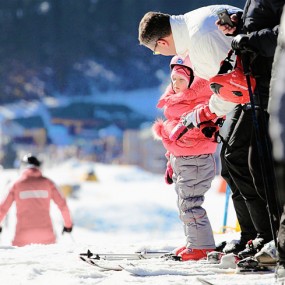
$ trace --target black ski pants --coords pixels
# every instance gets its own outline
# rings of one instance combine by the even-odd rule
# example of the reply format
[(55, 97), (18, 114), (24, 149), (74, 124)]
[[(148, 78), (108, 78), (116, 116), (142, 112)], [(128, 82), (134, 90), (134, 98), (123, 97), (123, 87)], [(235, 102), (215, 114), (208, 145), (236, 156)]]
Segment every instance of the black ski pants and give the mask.
[[(250, 240), (256, 238), (257, 232), (254, 226), (248, 209), (244, 198), (239, 190), (232, 177), (227, 166), (225, 158), (225, 152), (228, 148), (227, 142), (229, 141), (231, 136), (235, 129), (236, 124), (242, 111), (241, 105), (236, 107), (234, 114), (231, 119), (231, 122), (225, 142), (223, 143), (220, 155), (221, 159), (221, 175), (226, 181), (230, 188), (232, 192), (232, 197), (233, 203), (237, 217), (241, 230), (241, 243), (245, 243)], [(244, 151), (242, 160), (247, 161), (248, 154)]]
[(280, 202), (284, 205), (279, 228), (278, 237), (278, 249), (279, 259), (280, 263), (285, 264), (285, 164), (283, 161), (282, 163), (278, 163), (275, 167), (276, 171), (277, 181), (279, 193)]
[(257, 147), (252, 114), (252, 109), (246, 110), (243, 106), (238, 106), (235, 111), (227, 138), (223, 145), (221, 153), (221, 159), (222, 169), (221, 174), (228, 183), (231, 189), (233, 202), (242, 233), (241, 237), (252, 239), (254, 234), (258, 237), (264, 238), (265, 242), (272, 240), (272, 234), (264, 188), (263, 178), (261, 173), (260, 160)]

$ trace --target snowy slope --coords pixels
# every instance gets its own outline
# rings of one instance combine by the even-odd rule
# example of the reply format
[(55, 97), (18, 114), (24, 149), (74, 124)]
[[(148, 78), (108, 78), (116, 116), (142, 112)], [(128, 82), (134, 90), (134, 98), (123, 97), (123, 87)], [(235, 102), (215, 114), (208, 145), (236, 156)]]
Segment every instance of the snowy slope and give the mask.
[[(77, 186), (78, 190), (68, 201), (75, 224), (72, 234), (61, 235), (62, 221), (59, 213), (53, 204), (52, 213), (55, 229), (58, 235), (58, 243), (54, 245), (32, 245), (20, 248), (16, 248), (11, 246), (15, 223), (15, 208), (11, 209), (7, 218), (4, 223), (3, 231), (0, 237), (0, 268), (1, 284), (17, 285), (22, 284), (71, 284), (115, 284), (200, 284), (199, 276), (216, 284), (274, 284), (274, 274), (258, 274), (242, 275), (232, 274), (232, 270), (226, 271), (222, 274), (216, 274), (217, 270), (203, 264), (191, 263), (176, 263), (170, 267), (164, 267), (169, 263), (154, 259), (150, 261), (134, 261), (142, 268), (136, 268), (141, 274), (143, 269), (148, 268), (147, 273), (154, 276), (138, 277), (126, 271), (114, 272), (103, 272), (79, 259), (78, 254), (89, 249), (94, 252), (130, 253), (147, 249), (152, 250), (171, 250), (184, 244), (183, 228), (177, 216), (176, 197), (173, 187), (165, 184), (162, 175), (154, 175), (135, 167), (80, 163), (76, 161), (70, 161), (51, 169), (47, 169), (43, 172), (59, 185), (69, 183)], [(214, 231), (219, 232), (222, 226), (225, 200), (225, 195), (217, 192), (220, 182), (218, 177), (213, 181), (211, 190), (206, 194), (206, 201), (204, 205), (208, 213)], [(2, 199), (7, 181), (16, 177), (17, 173), (13, 171), (2, 171), (0, 186), (0, 195)], [(99, 182), (83, 182), (81, 178), (90, 168), (94, 169)], [(238, 233), (230, 232), (226, 234), (215, 233), (216, 242), (238, 238)], [(235, 227), (236, 219), (232, 204), (230, 202), (228, 225)], [(120, 264), (127, 266), (128, 262), (124, 260)]]

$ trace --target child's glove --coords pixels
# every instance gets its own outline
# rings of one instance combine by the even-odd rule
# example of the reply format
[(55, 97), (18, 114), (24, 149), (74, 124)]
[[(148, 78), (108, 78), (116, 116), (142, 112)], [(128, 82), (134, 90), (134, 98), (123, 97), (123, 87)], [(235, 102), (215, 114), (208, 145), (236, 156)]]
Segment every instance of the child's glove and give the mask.
[(188, 129), (182, 122), (181, 120), (174, 128), (171, 132), (169, 136), (169, 139), (172, 141), (176, 141), (182, 137), (188, 130)]
[(214, 119), (217, 118), (217, 115), (211, 112), (208, 105), (203, 105), (202, 107), (198, 108), (193, 111), (182, 117), (180, 121), (175, 127), (172, 131), (169, 137), (170, 141), (175, 141), (181, 138), (188, 130), (193, 128), (196, 127), (196, 128), (200, 127), (200, 124)]
[(169, 161), (166, 166), (165, 176), (165, 180), (166, 184), (167, 184), (171, 185), (173, 182), (172, 178), (173, 174), (173, 170)]
[(214, 119), (218, 117), (217, 116), (216, 114), (211, 112), (208, 105), (204, 105), (200, 107), (189, 113), (185, 116), (184, 117), (182, 121), (183, 125), (184, 125), (188, 128), (199, 127), (201, 123), (209, 121)]

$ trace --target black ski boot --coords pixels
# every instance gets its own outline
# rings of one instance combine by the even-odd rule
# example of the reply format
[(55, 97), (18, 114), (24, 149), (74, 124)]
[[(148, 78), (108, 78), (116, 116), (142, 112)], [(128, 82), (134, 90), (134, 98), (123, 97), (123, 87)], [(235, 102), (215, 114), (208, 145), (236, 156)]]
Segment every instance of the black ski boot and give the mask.
[(249, 240), (246, 245), (246, 248), (238, 253), (238, 255), (240, 259), (244, 259), (248, 257), (252, 257), (253, 256), (262, 249), (266, 242), (265, 242), (263, 238), (257, 238), (253, 240)]
[(227, 243), (226, 241), (224, 241), (220, 242), (220, 243), (216, 245), (215, 251), (220, 252), (222, 252)]
[(242, 260), (237, 263), (237, 272), (249, 272), (266, 271), (274, 271), (274, 267), (268, 266), (263, 265), (258, 262), (254, 257), (248, 257)]
[(232, 241), (227, 243), (223, 250), (223, 252), (227, 254), (232, 253), (236, 255), (240, 252), (244, 250), (246, 247), (247, 241), (245, 240), (239, 239), (241, 240), (232, 240)]

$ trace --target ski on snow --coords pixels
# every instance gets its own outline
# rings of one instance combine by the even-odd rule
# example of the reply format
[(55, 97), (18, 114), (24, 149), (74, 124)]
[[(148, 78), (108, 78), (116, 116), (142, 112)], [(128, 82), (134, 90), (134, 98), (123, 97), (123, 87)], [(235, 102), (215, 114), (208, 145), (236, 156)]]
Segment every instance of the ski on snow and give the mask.
[(231, 270), (209, 270), (209, 268), (199, 269), (195, 269), (190, 266), (188, 267), (182, 266), (182, 263), (178, 263), (175, 265), (171, 264), (167, 264), (163, 266), (159, 266), (158, 264), (153, 265), (153, 264), (148, 265), (146, 264), (140, 265), (142, 264), (134, 264), (130, 263), (126, 264), (111, 264), (110, 262), (106, 263), (105, 261), (83, 260), (91, 265), (96, 267), (103, 271), (125, 271), (135, 276), (143, 277), (150, 276), (170, 275), (191, 276), (211, 275), (219, 273), (229, 274), (234, 272)]
[(274, 272), (274, 267), (263, 264), (250, 260), (242, 266), (237, 266), (228, 262), (224, 263), (223, 260), (218, 264), (211, 263), (206, 260), (177, 262), (169, 252), (160, 252), (162, 251), (155, 252), (147, 251), (122, 254), (104, 253), (96, 254), (88, 250), (87, 253), (81, 253), (79, 256), (81, 260), (103, 271), (120, 271), (124, 270), (135, 276), (148, 276), (171, 275), (196, 276), (202, 275), (225, 274), (245, 274), (254, 273), (261, 274)]
[(154, 258), (174, 259), (175, 261), (175, 257), (171, 252), (165, 251), (144, 251), (132, 253), (93, 253), (89, 250), (86, 251), (88, 252), (79, 254), (79, 258), (83, 261), (89, 264), (99, 268), (105, 271), (121, 271), (123, 270), (122, 266), (116, 264), (112, 261), (133, 260), (144, 260)]
[(135, 276), (145, 277), (148, 276), (174, 275), (187, 276), (199, 276), (214, 275), (218, 273), (221, 274), (233, 274), (235, 271), (231, 269), (219, 269), (211, 267), (205, 266), (207, 267), (201, 267), (201, 263), (196, 266), (192, 266), (195, 264), (193, 263), (180, 262), (175, 264), (164, 264), (161, 266), (157, 264), (130, 264), (121, 266), (124, 270)]
[(198, 280), (201, 284), (206, 285), (215, 285), (215, 284), (201, 277), (197, 277), (197, 282)]
[(98, 268), (103, 271), (122, 271), (123, 269), (120, 265), (116, 264), (113, 264), (109, 262), (106, 263), (106, 261), (103, 263), (97, 259), (93, 259), (85, 256), (80, 256), (80, 259), (85, 262), (89, 264)]
[[(136, 276), (148, 276), (171, 275), (196, 276), (203, 274), (204, 275), (209, 275), (219, 273), (233, 273), (233, 270), (229, 269), (224, 269), (214, 268), (218, 265), (208, 264), (206, 260), (183, 262), (178, 262), (171, 258), (167, 258), (171, 253), (159, 252), (142, 252), (131, 254), (93, 254), (88, 249), (88, 253), (80, 254), (79, 256), (81, 260), (103, 271), (120, 271), (124, 270)], [(160, 259), (159, 257), (164, 257)]]
[(87, 250), (87, 253), (80, 253), (79, 256), (83, 258), (87, 258), (95, 260), (125, 260), (123, 259), (130, 260), (137, 260), (155, 258), (164, 258), (166, 259), (171, 258), (174, 256), (171, 252), (165, 251), (144, 251), (132, 253), (93, 253), (89, 250)]

